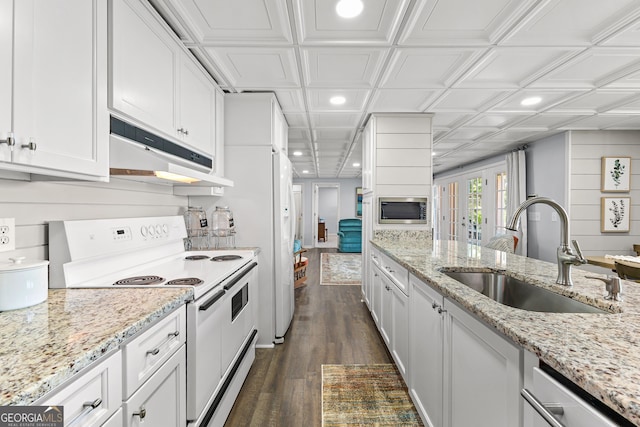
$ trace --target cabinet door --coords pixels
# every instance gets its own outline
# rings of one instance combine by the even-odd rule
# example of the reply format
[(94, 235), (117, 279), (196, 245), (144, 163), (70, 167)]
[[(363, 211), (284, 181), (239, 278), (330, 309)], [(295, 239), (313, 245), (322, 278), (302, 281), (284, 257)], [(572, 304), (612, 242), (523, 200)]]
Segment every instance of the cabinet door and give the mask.
[(214, 143), (215, 151), (215, 160), (213, 173), (219, 176), (224, 176), (224, 147), (225, 141), (224, 124), (225, 116), (224, 118), (225, 104), (224, 93), (218, 90), (217, 90), (215, 95), (216, 99), (215, 112), (215, 139)]
[(100, 427), (123, 427), (124, 423), (123, 418), (123, 412), (121, 408), (110, 418)]
[(382, 272), (376, 263), (372, 261), (372, 289), (371, 291), (372, 309), (371, 313), (374, 320), (379, 329), (381, 327), (382, 307), (382, 299), (383, 287), (382, 280), (383, 274)]
[(146, 382), (134, 394), (131, 398), (123, 403), (123, 407), (125, 414), (125, 426), (130, 427), (148, 426), (163, 427), (186, 426), (186, 365), (185, 346), (183, 346)]
[(178, 126), (174, 135), (188, 144), (193, 148), (210, 156), (215, 153), (215, 90), (213, 84), (205, 77), (200, 69), (184, 54), (180, 62), (179, 87), (179, 94), (180, 98)]
[(363, 297), (370, 310), (372, 310), (372, 287), (373, 275), (371, 263), (372, 250), (370, 240), (372, 240), (372, 222), (371, 203), (372, 197), (370, 193), (363, 195), (362, 206), (362, 246), (363, 266), (364, 278), (363, 276), (362, 289)]
[(445, 336), (446, 341), (445, 352), (445, 370), (447, 377), (447, 407), (446, 414), (449, 421), (444, 424), (451, 427), (465, 427), (478, 424), (496, 427), (511, 427), (520, 425), (522, 407), (519, 395), (522, 384), (522, 380), (520, 371), (522, 351), (513, 344), (500, 336), (462, 309), (445, 299), (445, 307), (448, 312)]
[(381, 278), (381, 307), (380, 323), (379, 325), (381, 334), (390, 351), (392, 349), (391, 340), (391, 335), (393, 328), (392, 291), (393, 283), (389, 280), (384, 273), (380, 272)]
[(409, 309), (408, 296), (403, 293), (397, 286), (390, 284), (391, 292), (392, 318), (392, 328), (391, 332), (392, 350), (392, 355), (400, 372), (405, 380), (407, 380), (407, 371), (409, 356), (409, 338), (408, 323)]
[(443, 425), (443, 341), (444, 327), (443, 314), (438, 312), (438, 308), (443, 306), (443, 296), (414, 277), (410, 275), (410, 319), (409, 323), (410, 345), (409, 389), (416, 407), (428, 427), (438, 427)]
[(108, 115), (106, 107), (107, 37), (107, 4), (102, 0), (54, 0), (50, 1), (22, 0), (15, 3), (13, 101), (13, 130), (16, 140), (12, 161), (18, 164), (103, 177), (108, 177)]
[(110, 107), (142, 123), (164, 132), (172, 137), (176, 136), (175, 118), (176, 66), (180, 52), (176, 48), (173, 41), (160, 24), (145, 7), (143, 3), (136, 0), (111, 0), (112, 18), (110, 23), (111, 43), (111, 80)]
[[(12, 128), (11, 102), (12, 96), (12, 67), (8, 64), (0, 67), (0, 139), (5, 140), (10, 133)], [(12, 0), (0, 0), (0, 57), (5, 58), (5, 61), (10, 61), (13, 56), (13, 4)], [(7, 144), (0, 144), (0, 161), (8, 162), (11, 158), (11, 150)]]

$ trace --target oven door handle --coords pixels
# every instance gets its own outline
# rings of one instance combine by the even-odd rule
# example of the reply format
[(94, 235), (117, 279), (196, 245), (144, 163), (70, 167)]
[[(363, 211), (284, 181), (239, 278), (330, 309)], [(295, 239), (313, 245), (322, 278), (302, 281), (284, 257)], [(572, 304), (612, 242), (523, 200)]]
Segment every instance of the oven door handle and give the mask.
[(224, 286), (224, 289), (228, 291), (229, 290), (235, 285), (242, 280), (243, 277), (247, 275), (250, 271), (258, 265), (258, 263), (257, 262), (253, 262), (246, 268), (236, 277)]
[(226, 291), (224, 290), (220, 290), (215, 294), (208, 300), (202, 304), (199, 308), (200, 311), (205, 311), (209, 309), (212, 306), (221, 298), (225, 295)]

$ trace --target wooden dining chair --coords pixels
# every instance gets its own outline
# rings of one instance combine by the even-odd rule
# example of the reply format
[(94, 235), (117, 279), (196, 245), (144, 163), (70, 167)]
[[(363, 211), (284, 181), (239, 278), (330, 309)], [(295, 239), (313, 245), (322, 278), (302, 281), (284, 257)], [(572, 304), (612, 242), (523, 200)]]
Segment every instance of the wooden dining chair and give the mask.
[(640, 264), (634, 263), (628, 263), (621, 261), (615, 260), (615, 269), (619, 277), (623, 279), (636, 282), (640, 282)]

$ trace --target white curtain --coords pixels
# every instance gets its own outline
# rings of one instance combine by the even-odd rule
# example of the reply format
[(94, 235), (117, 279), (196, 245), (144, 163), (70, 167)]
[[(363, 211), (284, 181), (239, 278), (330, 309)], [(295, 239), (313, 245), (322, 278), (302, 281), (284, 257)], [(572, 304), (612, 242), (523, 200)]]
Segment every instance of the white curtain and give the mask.
[[(514, 152), (507, 154), (506, 158), (507, 172), (507, 215), (509, 220), (520, 204), (525, 201), (527, 197), (526, 192), (526, 164), (525, 153), (522, 149)], [(519, 230), (522, 232), (518, 234), (519, 242), (515, 253), (525, 256), (527, 255), (527, 216), (525, 211), (520, 218), (520, 225)]]

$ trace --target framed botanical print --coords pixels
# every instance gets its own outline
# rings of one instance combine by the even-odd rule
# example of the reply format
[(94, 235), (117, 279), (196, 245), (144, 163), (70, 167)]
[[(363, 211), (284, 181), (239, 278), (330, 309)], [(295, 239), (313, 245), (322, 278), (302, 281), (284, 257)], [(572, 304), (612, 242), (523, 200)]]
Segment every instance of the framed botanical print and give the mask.
[(601, 192), (626, 192), (630, 191), (631, 163), (631, 157), (602, 157), (601, 186)]
[(628, 197), (601, 197), (601, 232), (628, 232), (630, 229), (630, 211), (631, 199)]

